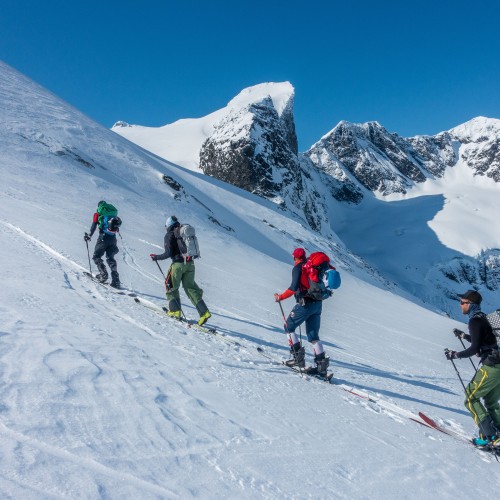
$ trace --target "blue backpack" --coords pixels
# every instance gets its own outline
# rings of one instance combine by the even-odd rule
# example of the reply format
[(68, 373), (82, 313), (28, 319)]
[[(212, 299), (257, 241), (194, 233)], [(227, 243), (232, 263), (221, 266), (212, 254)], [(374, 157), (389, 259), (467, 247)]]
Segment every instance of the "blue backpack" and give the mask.
[(335, 269), (331, 269), (327, 272), (327, 276), (328, 288), (329, 288), (333, 290), (339, 288), (341, 284), (341, 277), (339, 272)]

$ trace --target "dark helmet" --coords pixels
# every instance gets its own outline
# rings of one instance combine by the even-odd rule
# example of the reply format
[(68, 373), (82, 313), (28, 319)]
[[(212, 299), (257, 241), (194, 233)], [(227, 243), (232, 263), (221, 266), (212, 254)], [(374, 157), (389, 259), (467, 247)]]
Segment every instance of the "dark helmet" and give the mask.
[(472, 303), (479, 304), (481, 304), (482, 300), (482, 296), (477, 291), (473, 290), (468, 290), (464, 293), (458, 295), (459, 298), (467, 300)]

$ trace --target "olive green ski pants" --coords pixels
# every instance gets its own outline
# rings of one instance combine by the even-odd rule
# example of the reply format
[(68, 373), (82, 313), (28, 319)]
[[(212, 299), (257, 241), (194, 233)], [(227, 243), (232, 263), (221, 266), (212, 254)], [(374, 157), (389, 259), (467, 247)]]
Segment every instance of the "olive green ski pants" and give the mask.
[[(467, 385), (466, 394), (465, 407), (469, 410), (474, 420), (477, 425), (490, 415), (496, 427), (500, 429), (500, 407), (499, 403), (500, 397), (500, 363), (493, 366), (482, 365), (478, 370), (471, 382)], [(482, 404), (481, 399), (483, 400), (484, 404)]]
[(177, 311), (181, 309), (181, 304), (179, 290), (181, 284), (186, 294), (194, 306), (197, 306), (203, 295), (203, 290), (195, 283), (195, 266), (193, 261), (185, 263), (175, 262), (171, 264), (167, 277), (167, 293), (166, 293), (169, 311)]

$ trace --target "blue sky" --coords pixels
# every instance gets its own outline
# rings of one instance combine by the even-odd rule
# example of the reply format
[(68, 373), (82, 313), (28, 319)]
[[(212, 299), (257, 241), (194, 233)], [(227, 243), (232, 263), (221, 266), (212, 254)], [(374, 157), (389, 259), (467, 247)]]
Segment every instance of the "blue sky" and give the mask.
[(479, 115), (500, 118), (500, 8), (497, 1), (366, 1), (262, 0), (246, 1), (134, 1), (2, 0), (0, 12), (0, 58), (107, 127), (119, 120), (141, 125), (160, 126), (182, 118), (203, 116), (222, 107), (243, 88), (267, 81), (290, 81), (296, 89), (295, 116), (300, 150), (305, 150), (341, 120), (357, 122), (377, 120), (390, 131), (404, 136), (438, 133)]

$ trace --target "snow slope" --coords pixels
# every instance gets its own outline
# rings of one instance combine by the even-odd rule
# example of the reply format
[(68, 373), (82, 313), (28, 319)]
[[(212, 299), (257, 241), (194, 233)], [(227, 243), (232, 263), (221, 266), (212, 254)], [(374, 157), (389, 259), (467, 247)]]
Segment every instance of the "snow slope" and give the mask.
[[(0, 497), (21, 499), (60, 498), (368, 498), (372, 499), (421, 498), (468, 498), (478, 494), (477, 484), (489, 484), (480, 494), (493, 499), (500, 484), (498, 465), (492, 457), (405, 418), (406, 412), (425, 411), (469, 435), (475, 428), (462, 406), (461, 388), (453, 370), (442, 354), (444, 346), (459, 347), (450, 330), (459, 323), (433, 313), (383, 288), (367, 269), (339, 243), (331, 245), (265, 200), (155, 157), (100, 126), (4, 64), (0, 63), (0, 169), (1, 173), (0, 260)], [(197, 262), (197, 276), (219, 331), (242, 345), (234, 346), (168, 321), (164, 316), (89, 281), (81, 272), (89, 266), (83, 237), (99, 199), (118, 205), (123, 222), (118, 259), (121, 280), (153, 304), (165, 305), (162, 276), (147, 255), (162, 248), (164, 217), (173, 213), (197, 227), (203, 258)], [(343, 275), (343, 286), (324, 306), (322, 335), (337, 382), (378, 395), (386, 404), (381, 406), (315, 380), (301, 380), (300, 376), (258, 355), (257, 345), (276, 358), (288, 356), (280, 312), (271, 295), (288, 287), (291, 267), (290, 251), (300, 243), (310, 250), (329, 247)], [(469, 362), (458, 363), (464, 378), (472, 376)], [(177, 191), (162, 181), (165, 175), (182, 185)], [(184, 301), (186, 316), (195, 317), (194, 309)]]

